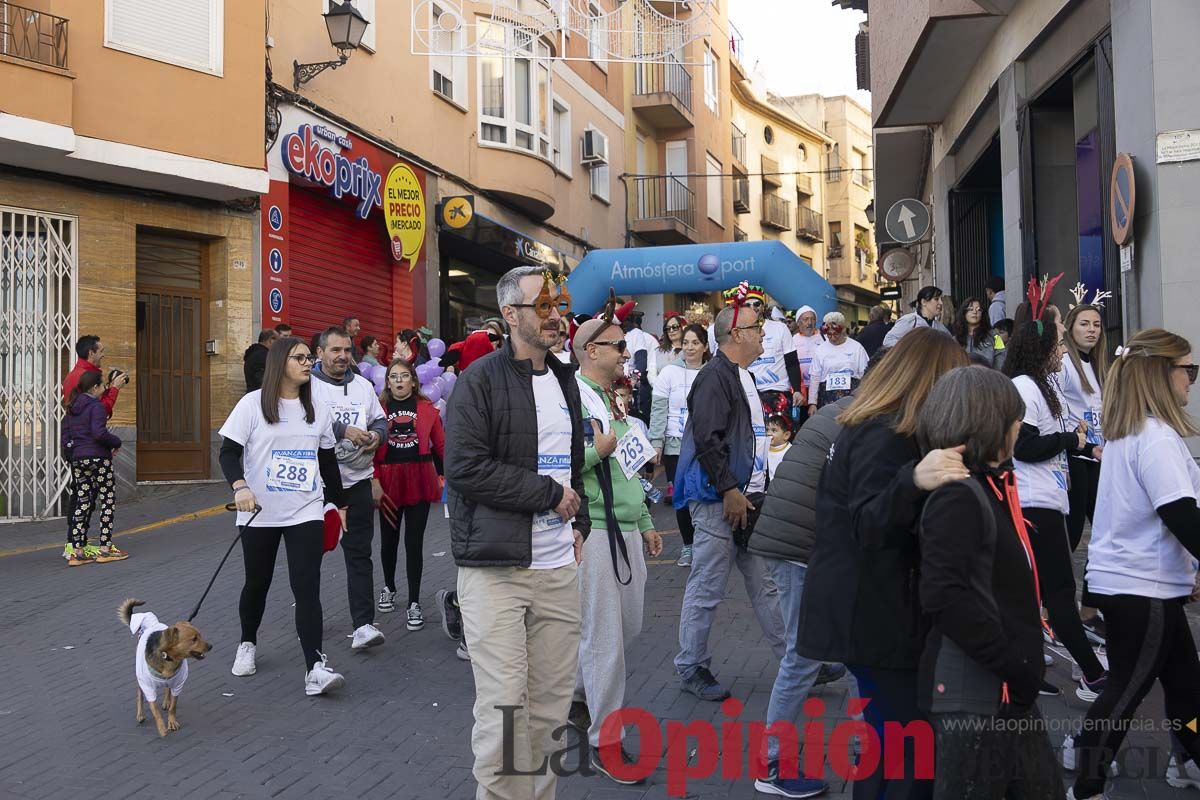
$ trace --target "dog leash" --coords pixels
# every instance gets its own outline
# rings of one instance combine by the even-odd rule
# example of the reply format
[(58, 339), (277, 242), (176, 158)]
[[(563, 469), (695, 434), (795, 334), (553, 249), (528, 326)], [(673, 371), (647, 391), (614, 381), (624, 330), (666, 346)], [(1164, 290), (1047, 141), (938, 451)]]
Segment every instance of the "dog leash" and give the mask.
[[(240, 539), (245, 527), (249, 526), (261, 511), (262, 507), (256, 504), (253, 514), (244, 526), (238, 526), (238, 533), (219, 563), (217, 568), (196, 605), (187, 619), (189, 623), (196, 617), (202, 605), (230, 554)], [(225, 506), (226, 511), (237, 511), (236, 503), (230, 503)]]

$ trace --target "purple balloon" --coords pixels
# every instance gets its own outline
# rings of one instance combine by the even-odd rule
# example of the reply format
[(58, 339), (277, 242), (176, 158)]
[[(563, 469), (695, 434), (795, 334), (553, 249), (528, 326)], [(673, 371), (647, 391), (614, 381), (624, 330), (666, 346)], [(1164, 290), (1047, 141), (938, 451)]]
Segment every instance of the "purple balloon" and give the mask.
[(368, 380), (374, 382), (377, 368), (376, 366), (368, 363), (362, 363), (358, 365), (360, 374)]
[(447, 372), (442, 375), (443, 380), (449, 385), (453, 386), (456, 382), (458, 378), (457, 374), (451, 372)]
[(385, 376), (381, 374), (376, 374), (372, 380), (373, 385), (378, 393), (383, 393), (386, 383)]
[(429, 385), (423, 386), (422, 389), (427, 398), (432, 402), (435, 403), (441, 398), (442, 394), (440, 385), (436, 383), (432, 383)]
[(427, 349), (431, 357), (435, 358), (440, 358), (446, 351), (446, 346), (443, 340), (439, 338), (432, 338), (427, 344)]

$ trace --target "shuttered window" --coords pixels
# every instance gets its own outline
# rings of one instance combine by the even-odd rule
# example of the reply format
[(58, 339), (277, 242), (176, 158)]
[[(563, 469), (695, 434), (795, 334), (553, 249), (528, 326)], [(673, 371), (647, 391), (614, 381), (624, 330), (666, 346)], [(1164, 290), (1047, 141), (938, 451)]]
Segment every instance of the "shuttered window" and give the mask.
[(105, 0), (105, 46), (148, 58), (220, 76), (223, 72), (223, 0)]
[(377, 214), (364, 221), (356, 215), (353, 204), (339, 201), (321, 192), (293, 186), (290, 191), (290, 279), (285, 317), (299, 335), (307, 337), (332, 325), (340, 325), (346, 316), (357, 316), (361, 324), (361, 335), (370, 335), (390, 344), (396, 331), (413, 325), (412, 278), (406, 263), (398, 263), (392, 258), (384, 224)]

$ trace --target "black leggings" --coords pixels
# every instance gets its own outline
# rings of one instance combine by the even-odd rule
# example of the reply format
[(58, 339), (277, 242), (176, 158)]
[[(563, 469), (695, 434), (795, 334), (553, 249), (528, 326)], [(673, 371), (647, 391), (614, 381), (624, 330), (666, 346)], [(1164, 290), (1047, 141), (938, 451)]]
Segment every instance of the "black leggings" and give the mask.
[(1162, 685), (1167, 719), (1174, 723), (1174, 734), (1193, 760), (1200, 762), (1200, 736), (1186, 725), (1200, 714), (1200, 662), (1184, 610), (1183, 598), (1166, 600), (1127, 595), (1093, 596), (1106, 621), (1110, 674), (1103, 691), (1089, 709), (1084, 729), (1077, 740), (1079, 773), (1075, 785), (1075, 797), (1090, 797), (1103, 792), (1107, 768), (1120, 748), (1130, 721), (1157, 679)]
[(382, 566), (387, 590), (396, 592), (396, 570), (400, 535), (399, 526), (404, 524), (404, 540), (408, 594), (408, 605), (419, 602), (420, 589), (423, 567), (422, 547), (430, 508), (430, 504), (426, 502), (411, 506), (401, 506), (396, 509), (396, 526), (392, 526), (381, 512), (379, 516)]
[(1068, 463), (1070, 481), (1069, 502), (1070, 508), (1067, 520), (1067, 527), (1071, 552), (1075, 550), (1080, 543), (1085, 522), (1093, 519), (1097, 495), (1101, 463), (1087, 459), (1070, 457)]
[(322, 610), (320, 596), (320, 569), (324, 550), (322, 521), (309, 521), (286, 527), (244, 527), (241, 541), (245, 572), (245, 582), (240, 596), (239, 613), (242, 631), (240, 641), (254, 643), (264, 612), (280, 540), (285, 541), (289, 580), (295, 602), (295, 624), (308, 670), (321, 659), (318, 653), (322, 646)]
[(1097, 679), (1104, 671), (1091, 646), (1083, 629), (1075, 599), (1076, 587), (1064, 515), (1058, 511), (1049, 509), (1022, 507), (1022, 513), (1025, 519), (1032, 524), (1030, 535), (1038, 572), (1042, 603), (1046, 609), (1050, 624), (1056, 637), (1063, 644), (1089, 680)]
[[(678, 527), (685, 546), (692, 546), (694, 539), (694, 528), (688, 506), (675, 510)], [(675, 475), (678, 465), (678, 455), (664, 455), (662, 459), (666, 476), (669, 482), (674, 482)]]
[(986, 716), (962, 713), (933, 715), (936, 740), (936, 771), (933, 800), (1001, 800), (1006, 797), (1024, 799), (1062, 797), (1062, 774), (1040, 713), (1035, 705), (1003, 720)]

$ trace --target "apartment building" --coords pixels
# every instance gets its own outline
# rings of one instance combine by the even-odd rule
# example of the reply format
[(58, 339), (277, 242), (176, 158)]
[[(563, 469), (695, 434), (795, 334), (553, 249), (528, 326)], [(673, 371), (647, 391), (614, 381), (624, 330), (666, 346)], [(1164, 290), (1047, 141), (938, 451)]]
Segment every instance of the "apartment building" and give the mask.
[(109, 426), (123, 441), (116, 464), (119, 488), (125, 494), (136, 481), (202, 479), (215, 475), (214, 432), (242, 391), (241, 354), (250, 331), (255, 198), (268, 189), (263, 160), (263, 10), (260, 4), (197, 0), (165, 0), (152, 4), (122, 0), (0, 0), (0, 331), (0, 518), (53, 516), (69, 473), (60, 455), (61, 381), (75, 361), (73, 345), (80, 334), (100, 334), (105, 347), (104, 367), (126, 370), (133, 378), (121, 393)]
[[(621, 246), (624, 227), (624, 196), (617, 176), (624, 172), (626, 69), (607, 60), (606, 49), (621, 12), (617, 0), (592, 0), (586, 26), (558, 25), (555, 19), (579, 22), (580, 2), (537, 5), (522, 27), (492, 16), (493, 3), (451, 0), (420, 4), (354, 0), (353, 7), (368, 24), (360, 45), (345, 62), (298, 83), (293, 66), (335, 59), (322, 14), (329, 0), (269, 0), (268, 56), (271, 73), (268, 112), (270, 191), (262, 206), (262, 266), (257, 273), (261, 320), (286, 322), (309, 334), (351, 312), (360, 318), (364, 332), (390, 343), (397, 329), (426, 325), (447, 339), (460, 338), (497, 313), (495, 282), (510, 267), (531, 262), (568, 270), (589, 248)], [(346, 190), (335, 174), (342, 163), (361, 170), (370, 198)], [(333, 177), (312, 164), (312, 154), (335, 167)]]

